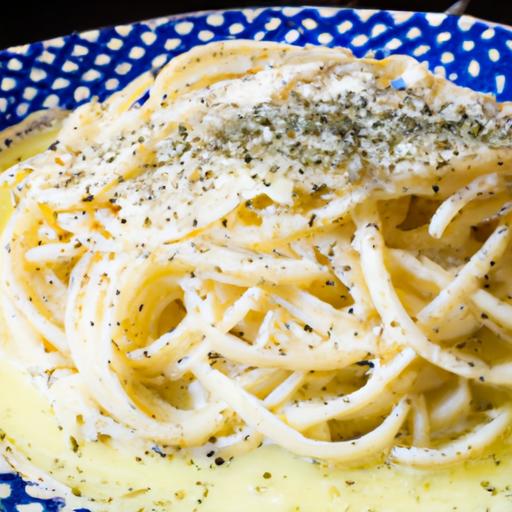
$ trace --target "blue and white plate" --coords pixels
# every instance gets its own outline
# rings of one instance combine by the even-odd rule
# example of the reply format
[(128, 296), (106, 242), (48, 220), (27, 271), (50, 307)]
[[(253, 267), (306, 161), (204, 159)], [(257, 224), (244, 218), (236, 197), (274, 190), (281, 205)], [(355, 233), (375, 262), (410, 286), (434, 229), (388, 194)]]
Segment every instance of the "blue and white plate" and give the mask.
[[(19, 122), (33, 112), (47, 108), (72, 109), (95, 96), (101, 100), (123, 87), (141, 73), (150, 69), (157, 70), (173, 57), (195, 46), (213, 41), (232, 39), (248, 39), (284, 42), (300, 45), (310, 44), (348, 47), (359, 57), (369, 54), (382, 58), (394, 53), (407, 54), (427, 63), (430, 69), (463, 86), (495, 95), (499, 101), (512, 100), (512, 28), (484, 22), (467, 16), (459, 17), (437, 14), (325, 8), (292, 8), (287, 7), (206, 12), (158, 19), (66, 36), (0, 51), (0, 129)], [(26, 505), (34, 505), (29, 509), (40, 512), (57, 512), (63, 508), (65, 500), (58, 498), (50, 499), (39, 497), (32, 484), (11, 473), (3, 473), (0, 460), (0, 510), (11, 512), (27, 510)]]

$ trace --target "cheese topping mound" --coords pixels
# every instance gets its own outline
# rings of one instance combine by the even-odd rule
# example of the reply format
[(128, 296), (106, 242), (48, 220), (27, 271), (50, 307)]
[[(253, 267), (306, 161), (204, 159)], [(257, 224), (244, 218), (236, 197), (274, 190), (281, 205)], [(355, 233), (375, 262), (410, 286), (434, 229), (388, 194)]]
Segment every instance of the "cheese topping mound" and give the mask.
[(468, 159), (488, 148), (510, 148), (512, 128), (509, 117), (500, 116), (498, 106), (479, 95), (469, 95), (468, 103), (432, 94), (429, 74), (417, 63), (407, 62), (415, 82), (400, 91), (385, 69), (372, 62), (354, 61), (330, 63), (326, 58), (317, 61), (264, 68), (244, 76), (223, 79), (170, 101), (163, 95), (159, 108), (140, 115), (129, 110), (107, 132), (102, 125), (111, 125), (108, 112), (99, 105), (90, 105), (68, 121), (69, 130), (93, 132), (93, 142), (84, 146), (84, 140), (63, 141), (55, 147), (56, 155), (31, 191), (35, 199), (56, 206), (78, 201), (109, 204), (97, 216), (113, 239), (153, 245), (178, 239), (223, 217), (243, 203), (260, 195), (267, 195), (278, 207), (279, 213), (290, 214), (295, 211), (298, 198), (313, 193), (327, 200), (357, 190), (371, 191), (382, 187), (397, 177), (426, 174), (448, 167), (453, 159)]

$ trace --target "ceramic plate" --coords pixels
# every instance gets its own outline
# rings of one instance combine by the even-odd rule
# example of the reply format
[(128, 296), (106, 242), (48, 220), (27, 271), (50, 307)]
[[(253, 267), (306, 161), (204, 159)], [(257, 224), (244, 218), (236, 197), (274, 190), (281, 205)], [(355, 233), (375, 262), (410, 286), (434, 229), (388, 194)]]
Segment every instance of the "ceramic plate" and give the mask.
[[(501, 101), (512, 100), (512, 29), (467, 17), (457, 17), (438, 14), (323, 8), (289, 8), (285, 7), (206, 12), (158, 19), (66, 36), (0, 51), (0, 129), (19, 122), (35, 111), (51, 108), (72, 109), (95, 96), (102, 100), (148, 69), (158, 70), (171, 58), (195, 46), (216, 40), (247, 39), (284, 42), (300, 45), (310, 44), (349, 47), (358, 58), (370, 54), (380, 59), (394, 53), (408, 54), (427, 64), (431, 70), (446, 77), (460, 85), (495, 95)], [(0, 460), (0, 510), (7, 512), (56, 512), (64, 507), (64, 499), (51, 497), (6, 469)]]

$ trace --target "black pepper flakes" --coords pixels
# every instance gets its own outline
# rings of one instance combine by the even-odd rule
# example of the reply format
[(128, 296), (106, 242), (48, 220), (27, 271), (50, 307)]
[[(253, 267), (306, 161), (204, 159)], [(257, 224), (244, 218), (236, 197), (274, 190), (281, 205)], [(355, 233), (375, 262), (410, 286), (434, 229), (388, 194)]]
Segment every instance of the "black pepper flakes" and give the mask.
[(356, 362), (356, 365), (361, 366), (367, 366), (370, 368), (374, 368), (375, 364), (371, 361), (367, 360), (363, 360)]

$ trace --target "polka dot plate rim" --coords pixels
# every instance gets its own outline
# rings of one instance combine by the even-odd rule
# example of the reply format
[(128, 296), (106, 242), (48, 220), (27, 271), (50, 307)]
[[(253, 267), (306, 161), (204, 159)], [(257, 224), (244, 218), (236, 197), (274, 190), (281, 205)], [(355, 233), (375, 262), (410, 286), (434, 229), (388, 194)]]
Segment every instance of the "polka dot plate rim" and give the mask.
[[(408, 54), (427, 63), (431, 70), (463, 86), (494, 95), (501, 101), (512, 100), (512, 68), (507, 63), (512, 62), (512, 27), (467, 16), (415, 12), (304, 6), (300, 7), (272, 7), (203, 11), (170, 16), (92, 30), (0, 50), (0, 130), (19, 122), (30, 114), (42, 109), (62, 108), (71, 109), (95, 96), (103, 99), (124, 86), (141, 73), (149, 69), (159, 69), (171, 58), (199, 44), (226, 39), (248, 39), (286, 42), (299, 45), (318, 44), (329, 46), (347, 46), (358, 57), (371, 54), (380, 59), (394, 53)], [(0, 510), (7, 512), (57, 512), (65, 509), (72, 495), (59, 485), (45, 489), (16, 475), (4, 461), (0, 460)], [(0, 140), (0, 148), (6, 141)]]
[(359, 57), (373, 51), (378, 58), (394, 53), (406, 53), (428, 63), (432, 70), (443, 74), (457, 83), (481, 91), (495, 94), (499, 100), (512, 99), (512, 78), (506, 64), (512, 56), (512, 28), (466, 16), (459, 17), (440, 13), (425, 13), (348, 9), (328, 7), (280, 7), (200, 12), (164, 17), (128, 24), (85, 31), (0, 51), (0, 129), (18, 122), (34, 111), (46, 108), (72, 108), (96, 95), (102, 99), (125, 85), (148, 67), (159, 68), (170, 58), (196, 45), (216, 40), (240, 38), (281, 41), (302, 45), (306, 43), (347, 46)]

